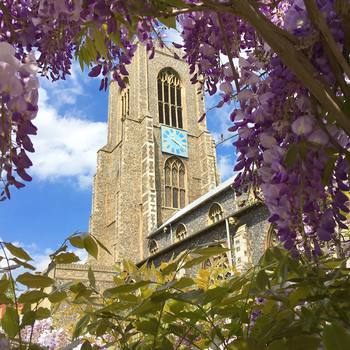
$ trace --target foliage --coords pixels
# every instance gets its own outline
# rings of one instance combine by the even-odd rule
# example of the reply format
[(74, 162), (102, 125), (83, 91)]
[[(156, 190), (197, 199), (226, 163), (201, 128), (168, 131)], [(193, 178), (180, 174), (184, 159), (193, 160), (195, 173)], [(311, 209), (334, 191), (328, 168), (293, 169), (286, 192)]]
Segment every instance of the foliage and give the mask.
[[(119, 275), (115, 277), (115, 287), (105, 290), (102, 295), (94, 294), (92, 288), (80, 286), (77, 292), (79, 303), (96, 306), (94, 310), (89, 309), (79, 321), (74, 332), (74, 338), (87, 332), (96, 336), (104, 336), (110, 339), (110, 344), (122, 349), (276, 349), (317, 349), (321, 346), (325, 349), (346, 349), (350, 343), (350, 301), (348, 297), (349, 281), (349, 271), (343, 260), (333, 258), (321, 259), (317, 268), (308, 261), (296, 261), (283, 249), (277, 247), (267, 251), (258, 266), (240, 274), (235, 274), (220, 280), (210, 278), (218, 267), (213, 267), (209, 270), (198, 268), (208, 257), (224, 252), (223, 248), (210, 248), (196, 249), (190, 253), (185, 253), (169, 263), (163, 263), (158, 270), (153, 266), (138, 268), (130, 262), (125, 263)], [(187, 275), (178, 278), (179, 271), (186, 267), (197, 270), (196, 275)]]
[(151, 59), (155, 53), (155, 44), (164, 45), (161, 41), (163, 25), (181, 28), (183, 43), (174, 45), (184, 50), (174, 52), (175, 57), (181, 57), (188, 63), (192, 82), (201, 84), (207, 93), (214, 94), (219, 89), (221, 100), (216, 107), (233, 102), (231, 117), (233, 124), (231, 131), (237, 132), (238, 138), (235, 144), (239, 154), (235, 170), (240, 172), (235, 183), (237, 190), (244, 191), (249, 186), (260, 187), (271, 214), (270, 220), (276, 224), (278, 236), (285, 246), (295, 254), (304, 254), (310, 258), (316, 258), (329, 240), (340, 253), (343, 239), (336, 227), (346, 228), (347, 196), (343, 193), (349, 190), (350, 131), (349, 112), (350, 90), (349, 40), (350, 0), (173, 0), (169, 1), (153, 0), (54, 0), (5, 0), (0, 3), (0, 100), (1, 108), (0, 139), (0, 172), (4, 185), (2, 199), (10, 197), (9, 186), (24, 187), (20, 180), (31, 181), (27, 170), (32, 164), (27, 153), (35, 151), (29, 137), (37, 131), (32, 121), (38, 111), (38, 73), (54, 81), (64, 79), (70, 73), (73, 57), (78, 60), (82, 69), (88, 67), (90, 77), (101, 77), (101, 90), (107, 88), (109, 76), (125, 88), (123, 77), (128, 75), (127, 67), (140, 43), (145, 45)]
[(81, 260), (76, 254), (68, 251), (69, 246), (83, 248), (93, 257), (97, 257), (98, 247), (109, 252), (98, 239), (89, 235), (76, 233), (66, 239), (60, 247), (50, 257), (50, 262), (45, 272), (34, 273), (35, 267), (29, 263), (33, 260), (24, 249), (8, 242), (0, 242), (0, 248), (2, 252), (0, 256), (1, 267), (0, 292), (0, 303), (4, 311), (1, 318), (1, 327), (7, 338), (21, 350), (28, 349), (35, 349), (30, 345), (37, 342), (50, 349), (56, 349), (59, 344), (64, 345), (68, 340), (68, 333), (62, 329), (53, 329), (49, 318), (63, 300), (68, 301), (69, 290), (70, 284), (58, 286), (53, 278), (51, 273), (57, 264), (73, 263)]
[[(212, 349), (267, 349), (271, 350), (288, 349), (346, 349), (350, 343), (350, 301), (348, 297), (350, 271), (344, 260), (331, 257), (319, 259), (317, 266), (308, 260), (296, 260), (285, 250), (277, 247), (267, 250), (257, 266), (241, 273), (222, 264), (222, 260), (214, 257), (226, 255), (227, 249), (213, 246), (184, 252), (171, 262), (162, 263), (158, 269), (154, 265), (138, 267), (127, 260), (115, 275), (113, 287), (100, 291), (92, 271), (88, 273), (89, 283), (73, 282), (47, 289), (48, 272), (41, 275), (33, 275), (44, 280), (34, 279), (38, 284), (24, 291), (19, 289), (25, 274), (13, 278), (14, 259), (30, 260), (30, 256), (21, 248), (2, 242), (2, 247), (10, 247), (8, 251), (4, 249), (3, 254), (10, 268), (4, 269), (0, 285), (2, 303), (6, 304), (6, 310), (1, 322), (2, 328), (8, 339), (19, 349), (55, 349), (62, 346), (66, 349), (72, 349), (80, 344), (83, 349), (115, 347), (119, 349)], [(74, 317), (81, 316), (72, 333), (72, 342), (66, 330), (53, 328), (50, 318), (60, 304), (71, 309)], [(51, 257), (51, 264), (55, 264), (56, 257), (61, 254), (68, 241), (84, 240), (87, 236), (73, 235)], [(46, 299), (52, 302), (52, 308), (45, 308), (42, 302)], [(7, 256), (9, 250), (18, 257)]]

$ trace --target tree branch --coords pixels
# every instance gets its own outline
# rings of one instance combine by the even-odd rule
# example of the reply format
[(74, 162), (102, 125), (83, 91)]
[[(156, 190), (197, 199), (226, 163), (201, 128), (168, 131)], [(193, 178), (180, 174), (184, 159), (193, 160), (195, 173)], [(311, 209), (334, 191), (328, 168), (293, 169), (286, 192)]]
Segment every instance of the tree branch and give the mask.
[(325, 39), (324, 43), (328, 45), (329, 48), (332, 52), (337, 61), (344, 71), (346, 75), (350, 78), (350, 67), (339, 48), (329, 29), (326, 21), (317, 4), (315, 0), (309, 0), (304, 2), (311, 21), (314, 26), (319, 30)]

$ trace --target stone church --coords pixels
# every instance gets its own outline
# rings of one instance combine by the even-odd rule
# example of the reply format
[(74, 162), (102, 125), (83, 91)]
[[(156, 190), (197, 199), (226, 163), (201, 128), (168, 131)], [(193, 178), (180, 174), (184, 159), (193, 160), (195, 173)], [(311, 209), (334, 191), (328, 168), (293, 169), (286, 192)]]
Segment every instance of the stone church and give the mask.
[[(237, 198), (231, 186), (232, 178), (220, 184), (220, 177), (217, 169), (215, 143), (204, 122), (197, 122), (198, 117), (204, 113), (204, 97), (199, 87), (191, 83), (187, 64), (175, 58), (170, 50), (158, 48), (154, 59), (149, 60), (145, 49), (140, 47), (129, 68), (130, 75), (124, 79), (126, 87), (122, 89), (113, 81), (109, 88), (108, 137), (106, 145), (98, 151), (97, 168), (93, 186), (93, 200), (89, 231), (94, 235), (112, 252), (111, 256), (100, 249), (97, 261), (89, 261), (96, 273), (96, 278), (102, 283), (109, 283), (114, 272), (113, 266), (125, 259), (131, 260), (140, 265), (149, 261), (159, 264), (163, 260), (168, 260), (183, 250), (205, 244), (221, 244), (231, 249), (227, 257), (228, 264), (238, 267), (256, 263), (271, 239), (271, 231), (267, 222), (268, 212), (262, 203), (247, 195)], [(58, 265), (55, 271), (55, 278), (59, 280), (86, 279), (88, 264)]]

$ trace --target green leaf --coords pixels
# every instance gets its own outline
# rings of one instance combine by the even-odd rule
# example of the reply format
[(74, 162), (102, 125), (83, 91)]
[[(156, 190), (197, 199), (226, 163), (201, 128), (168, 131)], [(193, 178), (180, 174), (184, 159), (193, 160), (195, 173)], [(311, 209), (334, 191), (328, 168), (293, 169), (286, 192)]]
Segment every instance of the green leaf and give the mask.
[(101, 56), (107, 59), (108, 57), (107, 47), (105, 41), (105, 36), (99, 29), (95, 28), (94, 27), (93, 33), (94, 39), (94, 43), (97, 50)]
[(14, 256), (27, 261), (32, 260), (32, 259), (26, 251), (20, 247), (17, 247), (10, 243), (4, 243), (4, 245), (10, 253)]
[(87, 340), (85, 340), (80, 349), (83, 350), (91, 350), (93, 349), (90, 342)]
[(73, 332), (72, 338), (75, 339), (79, 337), (88, 324), (90, 320), (90, 316), (87, 314), (85, 314), (78, 322), (75, 327), (75, 328)]
[(261, 348), (262, 347), (258, 347), (256, 343), (251, 340), (247, 339), (238, 339), (234, 341), (228, 346), (228, 349), (233, 350), (260, 350)]
[(256, 283), (259, 289), (263, 290), (267, 287), (269, 286), (270, 282), (269, 283), (269, 278), (267, 274), (264, 270), (260, 270), (257, 275), (256, 279)]
[(336, 156), (329, 156), (327, 161), (323, 172), (322, 181), (323, 185), (328, 185), (332, 175), (335, 165), (337, 158)]
[(64, 291), (62, 291), (56, 290), (48, 296), (49, 301), (52, 303), (56, 303), (60, 302), (66, 298), (67, 297), (67, 293)]
[(97, 259), (98, 251), (98, 247), (96, 243), (92, 237), (88, 235), (86, 236), (85, 236), (83, 240), (84, 244), (84, 247), (88, 253), (96, 259)]
[(346, 99), (343, 104), (341, 108), (343, 112), (350, 116), (350, 100)]
[(294, 307), (295, 306), (302, 300), (306, 298), (309, 294), (309, 288), (307, 287), (299, 287), (291, 292), (288, 297), (290, 304), (290, 305)]
[(9, 281), (4, 273), (2, 280), (1, 278), (0, 283), (0, 293), (5, 293), (8, 289), (10, 286), (10, 279)]
[(45, 319), (50, 317), (51, 313), (49, 309), (48, 308), (40, 307), (35, 311), (35, 316), (36, 320), (40, 320)]
[(166, 337), (164, 337), (162, 338), (161, 349), (164, 350), (173, 350), (174, 348), (171, 341), (168, 341), (170, 340)]
[(228, 294), (228, 289), (220, 286), (217, 286), (217, 287), (206, 290), (203, 294), (203, 303), (206, 304), (215, 300), (219, 302), (221, 300)]
[(70, 286), (70, 291), (72, 291), (74, 293), (80, 293), (86, 290), (87, 289), (85, 285), (83, 283), (79, 282), (77, 283), (76, 283)]
[(9, 337), (10, 338), (14, 338), (17, 334), (19, 331), (19, 317), (17, 313), (16, 309), (10, 306), (6, 306), (6, 310), (4, 315), (1, 321), (2, 328)]
[(104, 246), (100, 240), (98, 240), (94, 235), (93, 237), (96, 242), (97, 242), (98, 246), (108, 253), (109, 255), (113, 255), (111, 253), (105, 245)]
[(79, 50), (78, 55), (78, 59), (80, 67), (82, 72), (84, 72), (84, 60), (83, 56), (81, 52), (81, 50)]
[(9, 259), (20, 265), (28, 269), (35, 270), (36, 268), (32, 265), (24, 261), (20, 260), (16, 258), (13, 258)]
[(18, 282), (30, 288), (45, 288), (51, 286), (55, 281), (51, 278), (47, 276), (41, 275), (35, 275), (27, 272), (23, 274), (22, 274), (17, 277), (17, 282)]
[(342, 267), (341, 266), (344, 262), (344, 260), (342, 259), (330, 259), (332, 260), (328, 260), (324, 262), (323, 263), (324, 266), (330, 269), (334, 269)]
[(176, 28), (176, 16), (171, 16), (173, 17), (162, 18), (158, 19), (169, 28), (177, 29)]
[(323, 337), (323, 342), (326, 350), (348, 350), (350, 345), (350, 333), (346, 331), (343, 327), (335, 323), (334, 323), (330, 325), (326, 325), (324, 328)]
[(81, 260), (80, 259), (76, 254), (69, 252), (65, 252), (67, 253), (61, 253), (55, 257), (55, 262), (58, 264), (68, 264), (73, 263)]
[(168, 275), (176, 271), (178, 267), (179, 261), (173, 261), (175, 262), (166, 263), (162, 263), (160, 267), (160, 269), (163, 275)]
[(171, 6), (182, 8), (183, 6), (187, 6), (188, 4), (182, 0), (167, 0), (167, 4)]
[(0, 306), (1, 304), (8, 305), (13, 304), (13, 300), (6, 295), (7, 294), (0, 293)]
[(207, 256), (198, 256), (200, 257), (195, 257), (190, 260), (186, 261), (186, 263), (181, 267), (187, 269), (193, 267), (193, 266), (197, 266), (199, 265), (206, 260), (207, 260)]
[(191, 286), (195, 284), (195, 281), (191, 278), (187, 277), (183, 277), (178, 280), (175, 280), (173, 284), (170, 286), (173, 288), (179, 289), (183, 289), (187, 287)]
[(297, 159), (299, 151), (299, 149), (297, 145), (296, 144), (292, 144), (288, 149), (288, 150), (285, 156), (284, 162), (287, 168), (291, 168), (295, 163)]
[(267, 348), (267, 350), (315, 350), (319, 349), (320, 339), (320, 338), (315, 337), (307, 335), (302, 335), (298, 336), (293, 336), (286, 339), (273, 341)]
[(47, 294), (39, 290), (31, 290), (33, 291), (28, 291), (20, 295), (18, 299), (18, 302), (23, 303), (28, 303), (30, 304), (35, 303), (43, 299), (47, 296)]
[(152, 282), (148, 281), (142, 281), (138, 282), (130, 284), (126, 284), (122, 285), (112, 288), (105, 290), (104, 295), (106, 297), (110, 297), (114, 295), (116, 295), (120, 293), (129, 293), (135, 291), (140, 288), (144, 286), (148, 285)]
[(28, 350), (44, 350), (46, 349), (36, 344), (30, 344)]
[(139, 316), (142, 317), (147, 314), (151, 314), (149, 313), (155, 314), (161, 309), (162, 305), (161, 303), (154, 303), (150, 300), (147, 300), (133, 310), (133, 315)]
[(97, 54), (95, 46), (93, 42), (90, 38), (91, 37), (87, 37), (86, 40), (86, 44), (87, 54), (88, 52), (89, 64), (91, 61), (95, 62), (97, 58)]
[(81, 47), (80, 51), (83, 58), (84, 63), (85, 63), (88, 67), (90, 63), (90, 59), (88, 51), (86, 47), (84, 46), (85, 47)]
[(137, 321), (136, 324), (136, 328), (143, 333), (147, 334), (156, 335), (159, 325), (158, 320), (154, 318), (152, 318), (142, 321)]
[(213, 246), (209, 247), (196, 249), (193, 251), (193, 253), (208, 257), (213, 256), (219, 255), (229, 251), (229, 250), (230, 249), (219, 246)]
[(25, 312), (22, 318), (21, 325), (21, 327), (29, 326), (34, 324), (36, 318), (35, 317), (35, 312), (31, 310), (30, 310), (26, 312)]
[(69, 238), (69, 240), (70, 244), (75, 247), (80, 248), (84, 248), (84, 241), (81, 235), (75, 235)]

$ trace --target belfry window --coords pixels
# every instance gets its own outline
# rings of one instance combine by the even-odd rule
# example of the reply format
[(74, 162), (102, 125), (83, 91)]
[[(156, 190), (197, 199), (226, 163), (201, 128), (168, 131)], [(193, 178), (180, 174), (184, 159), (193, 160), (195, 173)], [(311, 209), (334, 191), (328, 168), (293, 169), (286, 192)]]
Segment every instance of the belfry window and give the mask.
[(158, 76), (157, 82), (158, 88), (158, 102), (159, 118), (159, 122), (173, 127), (179, 128), (183, 128), (182, 110), (181, 91), (181, 84), (179, 76), (172, 68), (166, 68), (161, 70)]
[(122, 89), (121, 89), (120, 93), (121, 99), (121, 115), (122, 119), (125, 119), (129, 114), (129, 110), (130, 102), (129, 104), (130, 99), (130, 95), (129, 82), (127, 78), (124, 78), (124, 83), (125, 81), (126, 87)]
[(212, 224), (213, 224), (223, 219), (223, 210), (220, 204), (216, 203), (213, 203), (210, 208), (209, 211), (209, 223)]
[(155, 240), (151, 240), (149, 243), (149, 250), (150, 254), (155, 254), (158, 250), (158, 245), (156, 241)]
[(181, 160), (175, 157), (171, 157), (166, 160), (164, 169), (165, 173), (165, 206), (175, 208), (184, 208), (186, 200), (185, 198), (186, 194), (185, 185), (185, 169), (184, 165)]

